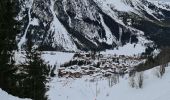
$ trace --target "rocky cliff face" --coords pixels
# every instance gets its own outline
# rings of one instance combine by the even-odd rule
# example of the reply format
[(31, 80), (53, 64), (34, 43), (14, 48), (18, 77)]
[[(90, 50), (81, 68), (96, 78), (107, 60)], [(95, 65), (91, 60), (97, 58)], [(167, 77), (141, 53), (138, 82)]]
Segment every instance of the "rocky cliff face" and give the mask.
[(20, 12), (16, 19), (20, 21), (22, 26), (21, 33), (17, 36), (18, 46), (20, 50), (24, 50), (26, 46), (26, 41), (31, 38), (33, 42), (35, 47), (38, 47), (43, 50), (53, 50), (66, 51), (89, 50), (101, 50), (113, 48), (118, 46), (122, 46), (128, 43), (140, 44), (147, 47), (153, 47), (153, 45), (158, 45), (163, 44), (168, 45), (167, 42), (169, 39), (167, 38), (169, 30), (170, 24), (170, 9), (169, 4), (165, 4), (157, 2), (152, 2), (145, 0), (20, 0), (19, 3), (20, 8)]

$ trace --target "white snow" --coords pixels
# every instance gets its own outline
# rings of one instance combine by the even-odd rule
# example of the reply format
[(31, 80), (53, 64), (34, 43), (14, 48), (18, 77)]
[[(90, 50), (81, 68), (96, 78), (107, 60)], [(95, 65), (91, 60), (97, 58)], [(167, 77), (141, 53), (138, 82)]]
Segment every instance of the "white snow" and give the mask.
[(25, 61), (25, 52), (19, 52), (15, 51), (14, 57), (15, 61), (15, 65), (19, 65), (24, 63)]
[(124, 55), (131, 56), (140, 54), (144, 52), (145, 52), (146, 47), (140, 44), (136, 44), (132, 43), (134, 44), (127, 43), (127, 44), (121, 47), (118, 47), (118, 49), (115, 48), (114, 50), (107, 50), (100, 53), (103, 54), (109, 54)]
[(133, 11), (133, 9), (128, 5), (125, 4), (125, 2), (124, 4), (122, 0), (94, 0), (100, 4), (102, 4), (102, 8), (106, 9), (106, 10), (110, 9), (111, 6), (112, 8), (117, 10), (119, 11), (123, 11), (126, 12)]
[[(155, 11), (154, 11), (149, 8), (147, 8), (149, 7), (140, 3), (142, 2), (137, 2), (142, 6), (140, 8), (147, 12), (147, 13), (155, 19), (159, 21), (161, 20), (159, 19), (154, 15)], [(140, 9), (136, 7), (134, 7), (137, 9)], [(149, 17), (148, 19), (150, 20)], [(160, 12), (159, 14), (161, 14)], [(156, 11), (156, 13), (157, 13), (157, 12)]]
[[(116, 75), (118, 84), (114, 84), (113, 86), (109, 86), (110, 81), (108, 81), (112, 79), (108, 78), (104, 78), (92, 76), (84, 76), (81, 78), (76, 79), (72, 78), (60, 78), (56, 77), (49, 83), (50, 87), (49, 91), (47, 93), (49, 100), (56, 100), (56, 98), (60, 100), (113, 100), (113, 98), (116, 100), (168, 100), (170, 91), (170, 85), (169, 87), (170, 81), (170, 67), (167, 67), (165, 72), (166, 72), (164, 76), (161, 78), (157, 78), (156, 74), (159, 70), (159, 66), (154, 68), (147, 71), (143, 72), (144, 80), (144, 84), (142, 89), (137, 88), (133, 88), (129, 86), (130, 79), (128, 75), (126, 75), (123, 77), (119, 77), (119, 79)], [(55, 65), (55, 64), (59, 65), (71, 60), (74, 54), (74, 53), (55, 52), (51, 52), (47, 51), (43, 53), (42, 58), (49, 62), (51, 65)], [(9, 95), (2, 91), (0, 91), (0, 97), (6, 98), (2, 100), (21, 100), (19, 99)], [(126, 47), (134, 46), (130, 44)], [(57, 75), (57, 71), (56, 69), (56, 73)]]
[(126, 12), (134, 12), (134, 10), (128, 5), (127, 5), (123, 2), (121, 1), (123, 0), (93, 0), (96, 2), (103, 12), (107, 13), (107, 15), (108, 15), (113, 19), (120, 24), (124, 25), (123, 21), (120, 19), (118, 17), (115, 11), (114, 10)]
[(51, 2), (50, 9), (51, 10), (53, 17), (53, 22), (51, 24), (51, 29), (50, 29), (53, 33), (54, 31), (54, 33), (53, 47), (55, 47), (57, 45), (62, 47), (66, 50), (76, 51), (77, 49), (77, 48), (69, 34), (62, 24), (58, 19), (56, 15), (56, 12), (54, 10), (54, 1), (52, 0), (49, 1)]
[[(65, 63), (66, 62), (70, 61), (73, 57), (74, 55), (74, 53), (59, 52), (53, 51), (43, 51), (41, 56), (43, 60), (44, 58), (45, 62), (51, 65), (55, 65), (59, 66)], [(25, 54), (27, 53), (23, 52), (18, 52), (16, 50), (14, 56), (16, 63), (14, 64), (18, 65), (23, 64), (25, 61)]]
[[(53, 22), (51, 24), (50, 30), (47, 32), (49, 32), (48, 35), (52, 35), (54, 31), (54, 36), (52, 38), (52, 47), (56, 48), (55, 47), (57, 46), (62, 47), (65, 49), (63, 50), (72, 51), (76, 51), (77, 49), (76, 45), (75, 44), (72, 39), (72, 38), (64, 27), (60, 22), (56, 16), (56, 12), (54, 10), (54, 0), (51, 0), (50, 10), (51, 10), (53, 17)], [(26, 8), (28, 8), (28, 23), (22, 37), (20, 39), (18, 43), (18, 48), (21, 52), (22, 48), (22, 44), (23, 46), (26, 41), (26, 37), (28, 30), (30, 26), (30, 25), (37, 26), (39, 25), (39, 20), (36, 18), (31, 18), (31, 11), (34, 1), (35, 0), (29, 0), (27, 4), (26, 2)]]
[[(157, 14), (163, 15), (162, 12), (158, 12), (149, 8), (148, 9), (148, 5), (143, 4), (141, 0), (95, 0), (95, 1), (102, 10), (118, 22), (123, 25), (123, 23), (121, 19), (117, 16), (117, 12), (116, 14), (115, 11), (126, 12), (130, 13), (131, 12), (132, 12), (140, 16), (142, 16), (146, 18), (147, 20), (152, 21), (150, 18), (146, 17), (144, 13), (141, 11), (143, 10), (145, 11), (151, 16), (155, 19), (159, 21), (162, 19), (156, 18), (158, 17), (154, 15)], [(168, 9), (167, 9), (165, 5), (163, 7), (163, 4), (165, 4), (165, 2), (162, 1), (161, 3), (159, 2), (160, 3), (155, 2), (157, 1), (147, 0), (153, 3), (154, 4), (159, 7), (167, 10), (170, 10), (170, 8)], [(170, 4), (168, 3), (166, 1), (166, 4)], [(130, 5), (132, 4), (133, 6)]]
[(39, 24), (39, 20), (37, 18), (33, 18), (31, 22), (29, 23), (34, 26), (38, 26)]
[[(170, 67), (166, 67), (166, 73), (161, 79), (156, 77), (155, 73), (156, 73), (159, 67), (157, 67), (144, 72), (143, 71), (144, 79), (144, 85), (142, 89), (131, 88), (129, 84), (130, 77), (126, 74), (123, 78), (119, 77), (118, 84), (111, 86), (108, 85), (110, 79), (106, 78), (102, 78), (91, 76), (84, 76), (78, 79), (64, 78), (60, 78), (56, 77), (49, 83), (50, 89), (47, 94), (50, 100), (56, 100), (56, 98), (59, 100), (116, 100), (168, 100), (170, 97)], [(54, 17), (53, 21), (51, 25), (51, 31), (55, 33), (53, 45), (57, 44), (58, 46), (63, 45), (64, 49), (71, 50), (75, 51), (77, 49), (71, 38), (69, 34), (62, 24), (58, 19), (54, 10), (54, 1), (50, 0), (51, 4), (50, 9)], [(135, 44), (126, 43), (126, 45), (118, 47), (118, 49), (102, 51), (101, 54), (111, 54), (131, 56), (140, 54), (144, 52), (146, 48), (145, 43), (151, 43), (151, 41), (146, 40), (143, 36), (143, 32), (139, 32), (135, 34), (138, 35), (139, 43)], [(99, 5), (102, 9), (104, 11), (110, 16), (118, 22), (119, 21), (114, 12), (113, 9), (116, 10), (126, 12), (135, 12), (134, 9), (125, 3), (121, 2), (124, 0), (95, 0)], [(70, 61), (73, 57), (75, 53), (55, 52), (46, 51), (42, 53), (42, 58), (51, 65), (56, 65), (58, 66), (66, 62)], [(28, 13), (29, 17), (29, 22), (25, 31), (24, 35), (18, 44), (19, 50), (21, 50), (21, 46), (25, 41), (26, 34), (28, 29), (30, 25), (38, 25), (38, 19), (31, 19), (30, 14), (31, 5)], [(106, 32), (106, 36), (107, 40), (105, 40), (109, 45), (116, 41), (115, 37), (112, 34), (109, 29), (105, 24), (101, 15), (100, 14), (102, 24)], [(0, 96), (5, 100), (19, 100), (21, 99), (11, 96), (6, 93), (0, 89)], [(24, 53), (18, 52), (15, 54), (16, 64), (24, 61)], [(153, 14), (155, 12), (147, 8), (149, 7), (144, 6), (144, 10), (149, 14), (157, 19)], [(159, 52), (155, 51), (155, 55)], [(121, 34), (119, 39), (121, 41)], [(70, 18), (69, 20), (70, 24), (71, 22)], [(120, 24), (124, 24), (120, 22)], [(56, 72), (57, 74), (57, 69)]]
[[(158, 8), (164, 9), (170, 11), (170, 1), (165, 1), (167, 2), (163, 1), (152, 0), (148, 0), (155, 4)], [(168, 7), (169, 7), (169, 8), (168, 9)]]
[(104, 22), (102, 15), (100, 15), (101, 21), (102, 24), (105, 30), (106, 34), (106, 38), (105, 42), (108, 44), (112, 45), (113, 42), (116, 42), (116, 37), (112, 35), (112, 33), (105, 23)]
[(3, 100), (31, 100), (29, 99), (22, 99), (11, 95), (1, 89), (0, 90), (0, 99)]
[(129, 82), (130, 79), (128, 75), (124, 76), (123, 78), (119, 77), (118, 84), (112, 85), (114, 86), (109, 86), (109, 80), (111, 79), (105, 79), (94, 77), (95, 78), (89, 77), (85, 77), (78, 79), (55, 78), (51, 83), (50, 82), (51, 87), (48, 93), (49, 97), (50, 100), (56, 100), (56, 98), (60, 100), (114, 100), (112, 99), (117, 100), (169, 100), (170, 96), (169, 93), (170, 95), (170, 67), (168, 67), (167, 66), (165, 75), (161, 78), (157, 78), (155, 74), (155, 70), (157, 70), (157, 68), (154, 68), (147, 71), (143, 72), (144, 81), (143, 88), (139, 89), (140, 88), (134, 88), (130, 87)]
[(42, 58), (46, 61), (44, 62), (47, 62), (51, 65), (56, 65), (60, 66), (61, 64), (65, 64), (64, 63), (69, 61), (73, 58), (74, 54), (75, 53), (70, 53), (58, 52), (46, 51), (42, 54)]
[(29, 19), (28, 24), (26, 28), (24, 34), (21, 38), (18, 44), (18, 49), (21, 50), (22, 49), (22, 45), (25, 43), (26, 39), (27, 32), (31, 24), (31, 10), (34, 0), (30, 0), (29, 4), (28, 5), (28, 10), (29, 8), (28, 15), (28, 21)]

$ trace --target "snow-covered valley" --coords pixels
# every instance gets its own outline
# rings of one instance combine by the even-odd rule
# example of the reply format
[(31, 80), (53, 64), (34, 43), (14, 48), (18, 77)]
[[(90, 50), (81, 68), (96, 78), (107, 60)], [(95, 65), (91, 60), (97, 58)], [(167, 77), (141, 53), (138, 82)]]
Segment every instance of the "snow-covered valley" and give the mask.
[[(143, 86), (142, 88), (132, 88), (130, 85), (130, 78), (127, 74), (123, 77), (114, 77), (114, 76), (109, 78), (91, 77), (85, 77), (76, 79), (74, 78), (60, 78), (56, 77), (49, 83), (50, 87), (49, 91), (47, 93), (49, 100), (76, 100), (114, 100), (112, 99), (121, 100), (149, 100), (168, 100), (170, 97), (169, 95), (170, 91), (169, 85), (170, 83), (170, 67), (168, 66), (164, 75), (160, 78), (157, 77), (156, 73), (159, 68), (159, 67), (154, 68), (150, 70), (143, 72), (144, 81)], [(31, 100), (29, 99), (23, 99), (17, 98), (8, 94), (1, 90), (0, 91), (0, 95), (2, 100)], [(111, 81), (115, 79), (117, 81)]]
[[(52, 65), (57, 65), (57, 67), (55, 71), (56, 76), (52, 78), (52, 80), (48, 83), (49, 89), (46, 94), (47, 95), (49, 100), (57, 100), (55, 99), (64, 100), (114, 100), (112, 99), (121, 100), (137, 100), (135, 99), (142, 100), (147, 100), (145, 99), (154, 100), (168, 100), (170, 91), (169, 85), (170, 83), (170, 65), (167, 65), (169, 66), (165, 68), (165, 72), (161, 77), (160, 72), (161, 66), (158, 66), (149, 70), (148, 70), (141, 72), (136, 72), (133, 76), (128, 73), (121, 75), (112, 73), (110, 76), (104, 77), (100, 74), (94, 73), (96, 74), (90, 75), (84, 75), (80, 78), (72, 77), (59, 77), (58, 74), (58, 69), (60, 69), (60, 65), (61, 65), (72, 60), (75, 54), (75, 53), (52, 52), (47, 51), (42, 53), (42, 58), (47, 62)], [(8, 94), (1, 90), (0, 93), (2, 96), (3, 100), (23, 100), (21, 99), (7, 95)], [(139, 87), (139, 80), (142, 79), (142, 87)], [(103, 54), (107, 54), (109, 53), (105, 53)]]
[[(170, 82), (170, 67), (167, 67), (165, 73), (163, 77), (159, 78), (156, 75), (157, 70), (159, 70), (159, 67), (157, 67), (144, 72), (143, 73), (143, 87), (141, 88), (132, 88), (130, 85), (131, 78), (127, 75), (126, 75), (122, 77), (115, 76), (106, 78), (96, 77), (84, 77), (79, 79), (71, 78), (54, 78), (54, 79), (50, 84), (51, 87), (47, 94), (49, 95), (49, 99), (52, 100), (56, 100), (56, 98), (62, 100), (114, 100), (112, 99), (119, 100), (168, 100), (170, 96), (169, 97), (170, 90), (169, 86)], [(137, 76), (136, 76), (134, 77), (139, 77)]]
[[(60, 77), (60, 79), (58, 76), (54, 77), (52, 81), (49, 84), (50, 88), (47, 94), (49, 98), (49, 100), (56, 100), (56, 98), (62, 100), (114, 100), (112, 99), (121, 100), (149, 100), (168, 100), (170, 96), (168, 95), (170, 92), (169, 83), (170, 85), (170, 65), (169, 65), (165, 68), (165, 72), (161, 77), (160, 72), (161, 66), (159, 66), (152, 68), (152, 69), (141, 72), (136, 72), (134, 76), (129, 76), (129, 74), (122, 75), (114, 74), (108, 77), (103, 77), (99, 75), (82, 76), (81, 78)], [(141, 88), (139, 88), (139, 80), (142, 75), (143, 84)], [(68, 59), (64, 61), (68, 62), (70, 60)], [(56, 76), (58, 72), (56, 69)], [(64, 54), (62, 58), (65, 58)], [(134, 87), (132, 87), (132, 84), (134, 84)]]
[[(7, 36), (4, 34), (0, 35), (0, 58), (0, 87), (0, 100), (82, 100), (169, 100), (170, 88), (170, 3), (161, 1), (149, 0), (16, 0), (15, 5), (17, 10), (14, 18), (17, 25), (11, 27), (18, 29), (15, 35)], [(7, 27), (0, 24), (0, 28)]]

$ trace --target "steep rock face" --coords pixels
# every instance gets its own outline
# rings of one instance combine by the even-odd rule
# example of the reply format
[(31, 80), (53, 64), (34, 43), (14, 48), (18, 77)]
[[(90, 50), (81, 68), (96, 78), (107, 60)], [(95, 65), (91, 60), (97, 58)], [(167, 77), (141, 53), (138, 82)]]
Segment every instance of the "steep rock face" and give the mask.
[(166, 32), (169, 28), (169, 21), (170, 12), (168, 8), (163, 5), (144, 0), (25, 0), (20, 2), (20, 6), (21, 10), (18, 16), (18, 20), (22, 22), (22, 30), (21, 35), (17, 36), (18, 46), (20, 50), (25, 48), (27, 40), (31, 38), (35, 46), (43, 50), (62, 50), (66, 51), (89, 50), (103, 50), (125, 45), (127, 43), (139, 43), (147, 47), (149, 46), (153, 46), (153, 42), (157, 43), (158, 36), (153, 36), (155, 32), (159, 32), (162, 28), (166, 28)]
[(21, 35), (17, 37), (18, 43), (19, 50), (20, 49), (24, 49), (25, 46), (28, 39), (30, 37), (34, 44), (34, 46), (37, 46), (42, 49), (47, 50), (67, 50), (74, 51), (77, 49), (69, 34), (64, 27), (56, 17), (53, 8), (54, 10), (54, 5), (52, 5), (52, 2), (48, 0), (28, 0), (27, 2), (23, 3), (20, 4), (22, 5), (21, 8), (22, 8), (21, 12), (19, 16), (19, 17), (23, 18), (21, 20), (23, 23), (23, 27)]

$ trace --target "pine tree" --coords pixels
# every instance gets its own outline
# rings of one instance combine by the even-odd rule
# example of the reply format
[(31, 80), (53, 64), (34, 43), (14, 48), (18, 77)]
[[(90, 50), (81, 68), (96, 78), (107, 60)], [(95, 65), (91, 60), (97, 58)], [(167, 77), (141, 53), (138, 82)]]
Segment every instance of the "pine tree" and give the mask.
[[(0, 88), (1, 88), (9, 93), (22, 97), (32, 98), (34, 100), (47, 100), (47, 98), (45, 94), (47, 90), (46, 84), (48, 81), (47, 79), (49, 75), (50, 70), (41, 58), (41, 52), (37, 50), (39, 49), (33, 48), (32, 37), (31, 39), (31, 34), (28, 34), (27, 48), (26, 53), (26, 63), (21, 66), (14, 66), (15, 61), (14, 63), (13, 57), (14, 55), (13, 51), (17, 49), (16, 41), (15, 39), (18, 33), (19, 33), (20, 25), (14, 18), (16, 17), (18, 13), (18, 9), (16, 5), (18, 4), (18, 0), (0, 0), (0, 66)], [(18, 74), (19, 75), (14, 74), (16, 71), (18, 67), (22, 67), (26, 73)], [(19, 91), (18, 93), (16, 92)]]
[(14, 66), (13, 53), (14, 55), (13, 50), (15, 50), (17, 48), (15, 38), (16, 36), (19, 32), (19, 26), (18, 21), (17, 21), (14, 19), (17, 15), (18, 10), (16, 10), (16, 5), (17, 1), (11, 0), (0, 0), (0, 66), (0, 86), (3, 87), (7, 86), (8, 85), (7, 82), (10, 83), (7, 81), (11, 80), (11, 79), (10, 75), (11, 77), (14, 71), (15, 72)]
[(18, 22), (13, 18), (16, 17), (16, 13), (17, 13), (14, 7), (15, 2), (14, 2), (10, 0), (3, 0), (1, 1), (0, 2), (0, 14), (1, 12), (0, 17), (0, 57), (1, 55), (0, 59), (0, 63), (3, 64), (8, 64), (5, 62), (10, 62), (10, 56), (12, 56), (12, 51), (17, 48), (15, 38), (18, 33), (19, 29), (19, 27), (17, 26), (19, 26)]
[(31, 97), (33, 100), (47, 100), (47, 96), (46, 98), (45, 94), (47, 90), (46, 83), (48, 82), (48, 78), (50, 74), (50, 69), (41, 57), (41, 51), (40, 51), (36, 48), (34, 48), (32, 40), (32, 35), (30, 34), (28, 34), (27, 44), (26, 49), (26, 63), (23, 65), (26, 65), (25, 70), (26, 68), (26, 73), (28, 73), (27, 78), (26, 80), (29, 80), (24, 82), (28, 83), (26, 82), (30, 82), (29, 89), (33, 89), (29, 91), (28, 92), (28, 93)]

